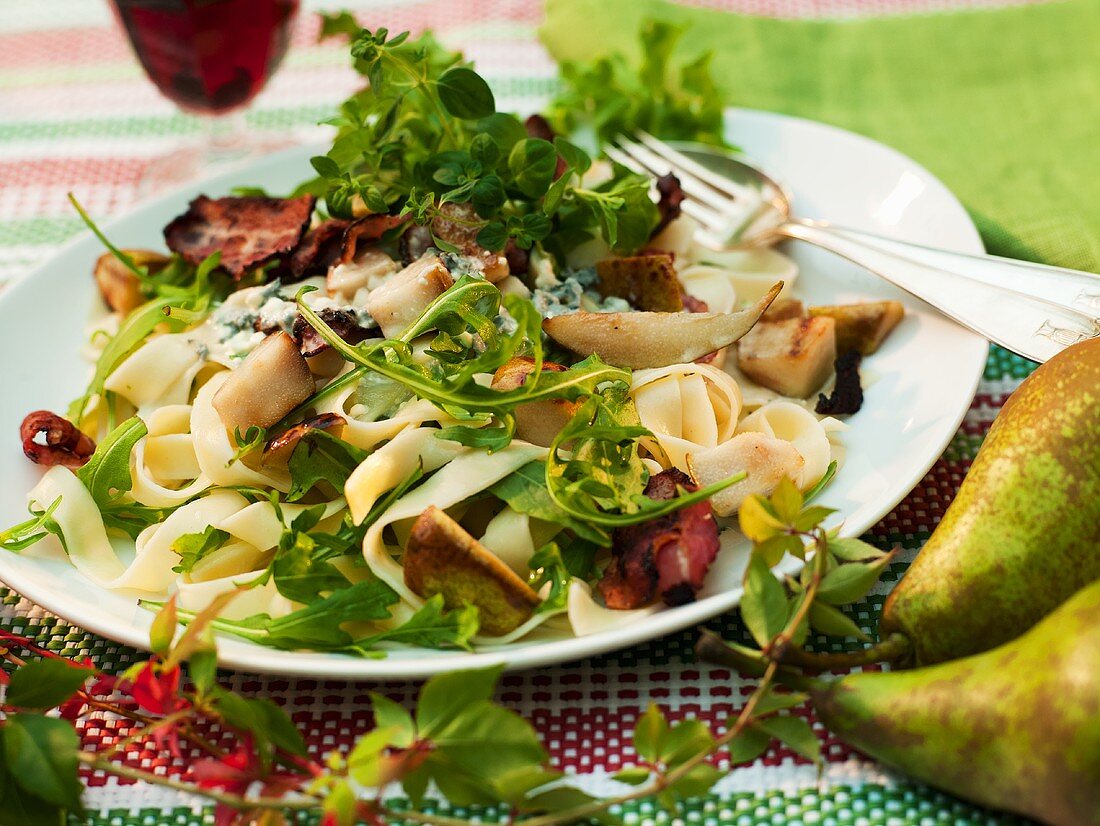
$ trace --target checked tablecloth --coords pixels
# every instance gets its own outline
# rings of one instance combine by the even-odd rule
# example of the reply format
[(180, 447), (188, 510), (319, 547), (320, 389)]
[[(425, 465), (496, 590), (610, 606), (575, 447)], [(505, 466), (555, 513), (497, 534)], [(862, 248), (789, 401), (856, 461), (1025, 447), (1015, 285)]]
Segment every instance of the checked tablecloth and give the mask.
[[(138, 200), (137, 180), (148, 163), (200, 129), (196, 120), (179, 114), (145, 79), (102, 0), (6, 0), (0, 7), (0, 283), (20, 278), (81, 228), (65, 197), (71, 189), (97, 218), (123, 213)], [(694, 715), (716, 728), (741, 704), (751, 687), (731, 672), (695, 663), (691, 651), (697, 633), (688, 631), (603, 657), (505, 676), (499, 699), (534, 722), (558, 767), (578, 775), (591, 790), (607, 787), (609, 775), (634, 761), (628, 737), (636, 719), (650, 702), (658, 702), (675, 720)], [(317, 24), (310, 10), (346, 7), (356, 10), (365, 24), (398, 30), (432, 28), (450, 45), (465, 47), (508, 108), (534, 110), (553, 88), (554, 65), (534, 39), (542, 15), (538, 0), (307, 0), (289, 58), (246, 116), (251, 130), (271, 136), (318, 139), (318, 121), (357, 85), (342, 46), (315, 44)], [(711, 796), (688, 805), (682, 822), (709, 824), (997, 824), (1015, 822), (899, 778), (843, 746), (818, 726), (827, 762), (823, 773), (784, 748), (724, 778)], [(1031, 364), (994, 347), (975, 401), (948, 450), (911, 494), (870, 532), (868, 539), (883, 548), (899, 544), (905, 549), (873, 594), (848, 612), (866, 631), (873, 629), (885, 595), (928, 536), (955, 493), (1000, 405), (1031, 369)], [(317, 755), (350, 743), (369, 722), (365, 693), (376, 686), (225, 675), (234, 689), (272, 697), (289, 711)], [(88, 775), (90, 822), (107, 824), (212, 823), (212, 813), (172, 791)], [(90, 656), (104, 669), (117, 672), (140, 654), (71, 626), (2, 588), (1, 624), (67, 655)], [(937, 13), (965, 7), (1007, 6), (1015, 0), (696, 0), (700, 5), (778, 17)], [(82, 727), (85, 743), (111, 744), (127, 734), (118, 721), (97, 718)], [(668, 822), (669, 818), (646, 804), (633, 804), (623, 812), (628, 823)], [(133, 747), (127, 755), (134, 764), (171, 774), (180, 767)], [(380, 688), (394, 699), (412, 702), (419, 685), (395, 681)], [(710, 623), (728, 639), (746, 636), (734, 614)], [(823, 651), (839, 644), (818, 637), (814, 646)], [(14, 450), (15, 433), (4, 441)]]

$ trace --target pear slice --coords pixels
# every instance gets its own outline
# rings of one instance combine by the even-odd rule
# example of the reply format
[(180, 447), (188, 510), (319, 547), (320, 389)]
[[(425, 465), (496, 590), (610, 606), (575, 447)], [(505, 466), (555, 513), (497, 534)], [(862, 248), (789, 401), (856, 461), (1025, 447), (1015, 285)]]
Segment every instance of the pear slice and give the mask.
[(642, 312), (614, 313), (592, 313), (583, 311), (544, 320), (543, 329), (556, 342), (582, 356), (597, 355), (609, 364), (632, 369), (662, 367), (672, 364), (687, 363), (734, 343), (751, 329), (783, 288), (781, 280), (752, 306), (731, 314)]
[[(579, 402), (562, 399), (548, 399), (519, 405), (514, 410), (516, 421), (516, 434), (518, 438), (543, 447), (549, 447), (558, 434), (572, 418), (580, 407)], [(491, 384), (492, 388), (504, 391), (513, 390), (523, 385), (534, 370), (534, 359), (520, 356), (512, 359), (497, 370)], [(567, 368), (551, 362), (543, 362), (543, 371), (562, 372)]]
[(277, 422), (312, 395), (315, 389), (315, 382), (307, 364), (297, 345), (285, 332), (280, 331), (266, 337), (228, 377), (212, 398), (212, 403), (230, 434), (238, 427), (243, 432), (250, 426), (269, 427)]
[(447, 610), (471, 604), (478, 606), (481, 633), (496, 636), (509, 633), (531, 617), (540, 600), (536, 592), (503, 562), (475, 539), (445, 512), (433, 505), (428, 507), (417, 519), (413, 526), (402, 561), (405, 583), (414, 593), (426, 598), (442, 593)]

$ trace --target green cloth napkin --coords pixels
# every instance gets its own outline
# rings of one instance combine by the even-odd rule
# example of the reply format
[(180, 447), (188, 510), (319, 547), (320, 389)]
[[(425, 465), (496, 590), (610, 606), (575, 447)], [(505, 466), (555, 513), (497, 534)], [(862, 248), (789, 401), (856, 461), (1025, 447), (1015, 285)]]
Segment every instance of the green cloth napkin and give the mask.
[(542, 39), (557, 60), (582, 60), (615, 51), (636, 59), (640, 47), (637, 33), (643, 20), (653, 16), (687, 28), (678, 47), (683, 52), (713, 51), (715, 76), (731, 104), (798, 115), (849, 129), (891, 145), (922, 163), (954, 190), (970, 211), (991, 253), (1100, 272), (1100, 0), (1073, 0), (992, 10), (964, 11), (932, 15), (828, 21), (775, 20), (672, 5), (660, 0), (548, 0)]

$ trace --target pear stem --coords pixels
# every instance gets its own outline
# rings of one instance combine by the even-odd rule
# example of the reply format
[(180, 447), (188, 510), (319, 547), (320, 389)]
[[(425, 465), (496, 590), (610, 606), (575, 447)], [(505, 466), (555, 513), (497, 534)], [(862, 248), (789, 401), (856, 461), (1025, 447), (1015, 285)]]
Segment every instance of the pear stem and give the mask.
[(895, 633), (873, 646), (853, 652), (820, 654), (797, 648), (787, 648), (780, 658), (782, 663), (815, 672), (850, 668), (885, 662), (893, 663), (906, 659), (912, 652), (912, 644), (905, 635)]
[[(772, 661), (762, 654), (755, 658), (743, 651), (730, 647), (721, 637), (704, 628), (695, 648), (695, 653), (699, 659), (732, 668), (742, 673), (755, 677), (761, 676)], [(801, 674), (786, 667), (777, 667), (774, 673), (774, 679), (782, 685), (801, 691), (813, 691), (823, 688), (823, 681)]]

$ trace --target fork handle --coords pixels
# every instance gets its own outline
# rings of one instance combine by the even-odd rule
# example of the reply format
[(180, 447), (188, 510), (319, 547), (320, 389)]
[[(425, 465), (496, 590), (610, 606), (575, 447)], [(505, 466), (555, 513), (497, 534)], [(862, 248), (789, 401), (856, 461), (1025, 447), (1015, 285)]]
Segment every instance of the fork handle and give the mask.
[(776, 234), (810, 243), (848, 259), (932, 305), (945, 314), (996, 343), (1040, 364), (1074, 343), (1100, 335), (1100, 275), (986, 255), (973, 255), (944, 251), (814, 221), (791, 220), (777, 227)]

